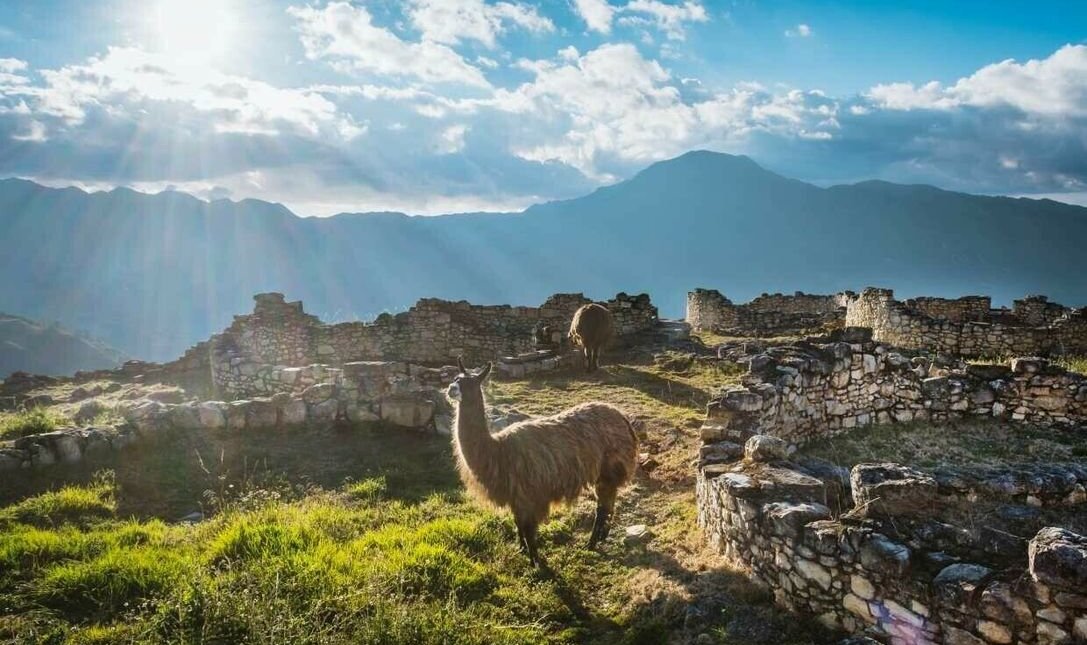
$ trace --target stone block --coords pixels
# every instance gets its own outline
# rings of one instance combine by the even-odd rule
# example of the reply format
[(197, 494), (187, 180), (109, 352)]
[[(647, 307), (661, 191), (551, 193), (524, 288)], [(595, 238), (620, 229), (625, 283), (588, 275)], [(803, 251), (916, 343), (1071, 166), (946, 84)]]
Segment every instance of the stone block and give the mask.
[(1047, 527), (1039, 531), (1029, 544), (1028, 551), (1030, 573), (1035, 580), (1056, 588), (1076, 593), (1082, 593), (1087, 587), (1087, 538), (1066, 529), (1054, 527)]
[(929, 515), (936, 502), (937, 494), (937, 484), (934, 478), (925, 473), (900, 464), (888, 463), (878, 464), (859, 464), (852, 469), (850, 479), (854, 504), (866, 515), (876, 517), (893, 517), (897, 516), (920, 517)]
[(830, 518), (830, 509), (821, 504), (807, 503), (773, 502), (763, 506), (761, 513), (768, 523), (772, 531), (778, 535), (792, 537), (799, 535), (804, 526), (811, 522)]
[(781, 439), (767, 435), (757, 435), (750, 438), (745, 442), (744, 449), (745, 458), (751, 461), (758, 462), (769, 462), (783, 460), (788, 456), (788, 444)]

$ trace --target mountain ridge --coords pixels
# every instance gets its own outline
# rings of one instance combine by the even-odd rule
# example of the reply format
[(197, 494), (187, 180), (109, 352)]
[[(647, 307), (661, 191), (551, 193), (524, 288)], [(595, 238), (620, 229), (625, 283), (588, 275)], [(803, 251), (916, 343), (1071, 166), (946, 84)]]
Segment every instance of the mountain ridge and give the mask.
[(873, 285), (895, 288), (901, 296), (988, 293), (998, 304), (1031, 293), (1044, 293), (1071, 306), (1087, 302), (1080, 257), (1087, 238), (1087, 208), (1046, 200), (970, 195), (931, 187), (872, 181), (821, 187), (771, 172), (747, 157), (696, 150), (647, 167), (630, 178), (578, 198), (541, 203), (513, 213), (465, 213), (431, 217), (384, 212), (338, 214), (327, 218), (299, 217), (283, 205), (257, 199), (205, 201), (173, 190), (151, 195), (130, 191), (91, 192), (42, 186), (26, 180), (0, 180), (0, 222), (6, 231), (0, 250), (0, 308), (86, 330), (134, 357), (164, 361), (230, 323), (231, 316), (250, 310), (252, 293), (280, 290), (326, 320), (369, 319), (382, 312), (404, 310), (421, 297), (535, 305), (554, 292), (581, 292), (598, 299), (620, 292), (649, 292), (665, 316), (682, 317), (686, 291), (698, 287), (717, 288), (738, 302), (771, 291), (833, 292)]

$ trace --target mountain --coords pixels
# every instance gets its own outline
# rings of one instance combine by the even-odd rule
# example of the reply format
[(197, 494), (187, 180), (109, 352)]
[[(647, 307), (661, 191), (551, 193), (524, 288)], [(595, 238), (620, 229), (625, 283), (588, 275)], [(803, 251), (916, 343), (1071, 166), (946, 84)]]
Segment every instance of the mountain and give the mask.
[(36, 374), (59, 375), (68, 375), (80, 370), (104, 369), (118, 366), (125, 359), (121, 353), (101, 343), (65, 329), (55, 324), (44, 324), (13, 315), (0, 313), (0, 379), (15, 371), (25, 371)]
[(380, 312), (403, 310), (420, 297), (464, 298), (477, 303), (537, 304), (554, 291), (582, 291), (598, 299), (621, 291), (648, 291), (666, 316), (682, 316), (686, 291), (699, 286), (718, 288), (736, 301), (767, 291), (831, 292), (874, 285), (896, 288), (900, 296), (990, 294), (1000, 303), (1030, 293), (1044, 293), (1070, 306), (1087, 303), (1083, 255), (1087, 242), (1087, 209), (1047, 200), (980, 196), (874, 181), (823, 188), (777, 175), (745, 157), (694, 151), (651, 166), (630, 179), (576, 199), (540, 204), (519, 213), (410, 217), (397, 213), (344, 214), (322, 219), (297, 217), (283, 206), (257, 200), (204, 202), (176, 191), (147, 195), (123, 189), (102, 193), (47, 188), (22, 180), (0, 180), (0, 276), (0, 307), (83, 329), (138, 358), (164, 360), (228, 324), (233, 314), (249, 311), (252, 293), (274, 290), (305, 301), (307, 310), (327, 320), (369, 319)]

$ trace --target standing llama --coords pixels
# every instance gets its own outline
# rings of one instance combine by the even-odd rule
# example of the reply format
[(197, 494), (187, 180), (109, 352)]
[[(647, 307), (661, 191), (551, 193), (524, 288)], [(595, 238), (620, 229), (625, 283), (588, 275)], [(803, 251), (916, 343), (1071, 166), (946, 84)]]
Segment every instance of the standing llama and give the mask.
[(586, 364), (586, 372), (594, 372), (599, 366), (599, 352), (611, 341), (615, 334), (612, 314), (605, 306), (595, 303), (591, 303), (582, 306), (575, 313), (570, 326), (569, 336), (575, 344), (583, 348)]
[(581, 404), (553, 416), (520, 422), (492, 435), (487, 422), (482, 385), (492, 368), (490, 363), (476, 373), (469, 372), (458, 358), (460, 373), (448, 389), (449, 397), (457, 402), (453, 441), (460, 474), (467, 488), (475, 497), (499, 507), (509, 508), (514, 516), (520, 546), (535, 567), (542, 563), (537, 550), (537, 528), (548, 516), (552, 505), (574, 502), (586, 488), (594, 487), (597, 501), (595, 520), (587, 547), (592, 549), (609, 535), (609, 521), (619, 488), (631, 480), (635, 471), (638, 440), (627, 417), (616, 408), (601, 401)]

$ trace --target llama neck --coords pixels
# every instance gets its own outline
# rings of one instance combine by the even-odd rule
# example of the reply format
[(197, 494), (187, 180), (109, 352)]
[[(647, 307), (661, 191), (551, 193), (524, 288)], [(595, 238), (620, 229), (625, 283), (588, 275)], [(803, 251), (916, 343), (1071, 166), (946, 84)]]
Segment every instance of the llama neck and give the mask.
[(484, 402), (482, 396), (477, 398), (465, 396), (458, 405), (454, 427), (455, 437), (459, 450), (469, 468), (475, 469), (490, 462), (493, 458), (492, 447), (495, 441), (490, 432), (486, 418)]

